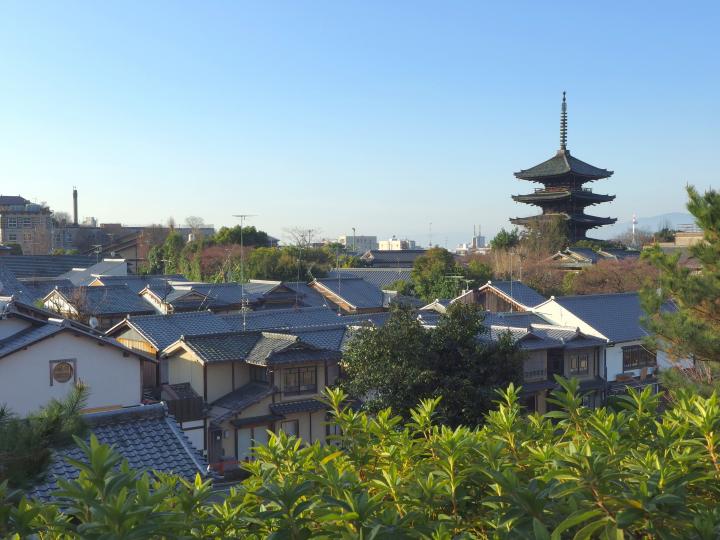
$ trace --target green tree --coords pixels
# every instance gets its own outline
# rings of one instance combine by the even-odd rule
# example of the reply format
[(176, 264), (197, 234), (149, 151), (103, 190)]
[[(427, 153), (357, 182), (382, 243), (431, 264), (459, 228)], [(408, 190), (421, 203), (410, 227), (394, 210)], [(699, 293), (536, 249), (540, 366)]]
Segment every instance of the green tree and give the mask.
[(25, 418), (21, 418), (12, 413), (6, 406), (0, 407), (0, 484), (7, 481), (10, 486), (21, 486), (26, 485), (42, 475), (50, 460), (52, 449), (70, 444), (73, 436), (83, 432), (84, 425), (79, 413), (87, 402), (88, 392), (86, 387), (78, 384), (64, 400), (52, 400), (45, 406)]
[(490, 242), (490, 247), (494, 250), (507, 250), (519, 245), (520, 241), (520, 235), (516, 227), (511, 231), (506, 231), (503, 227)]
[(145, 538), (342, 539), (376, 539), (409, 538), (444, 540), (459, 538), (504, 539), (717, 539), (720, 532), (720, 474), (717, 463), (720, 406), (716, 394), (707, 398), (688, 393), (661, 410), (659, 397), (648, 389), (619, 397), (612, 408), (590, 409), (583, 407), (578, 382), (559, 379), (562, 388), (551, 393), (555, 410), (543, 416), (523, 414), (519, 389), (512, 386), (497, 395), (498, 401), (481, 428), (451, 427), (439, 423), (441, 399), (422, 400), (405, 421), (386, 409), (373, 416), (351, 409), (341, 391), (327, 392), (329, 414), (338, 431), (333, 445), (307, 444), (284, 434), (272, 435), (267, 445), (256, 448), (257, 459), (244, 465), (249, 477), (217, 497), (208, 481), (190, 482), (160, 473), (141, 474), (128, 468), (113, 449), (92, 440), (79, 443), (86, 456), (83, 462), (72, 462), (80, 471), (77, 480), (60, 482), (58, 505), (28, 501), (0, 486), (0, 533), (3, 537), (55, 539)]
[(495, 344), (482, 343), (477, 338), (484, 330), (481, 313), (474, 306), (456, 302), (440, 320), (435, 329), (424, 329), (411, 310), (396, 308), (383, 328), (362, 328), (351, 340), (343, 358), (344, 379), (342, 385), (353, 397), (364, 400), (367, 408), (374, 412), (390, 407), (406, 417), (418, 398), (443, 397), (439, 409), (444, 419), (451, 425), (465, 424), (476, 425), (491, 406), (491, 397), (495, 389), (519, 380), (523, 354), (506, 338)]
[(460, 280), (463, 276), (462, 272), (457, 266), (453, 255), (444, 248), (437, 247), (429, 249), (415, 260), (411, 276), (414, 292), (420, 298), (429, 302), (437, 298), (454, 298), (461, 290)]
[(642, 256), (659, 270), (659, 285), (644, 288), (641, 294), (643, 308), (648, 315), (645, 320), (647, 327), (653, 334), (654, 345), (668, 352), (674, 358), (684, 358), (691, 357), (699, 361), (720, 362), (720, 193), (711, 189), (702, 195), (690, 185), (687, 189), (689, 200), (687, 207), (703, 231), (703, 241), (690, 247), (690, 253), (701, 265), (700, 272), (694, 272), (679, 263), (679, 254), (666, 254), (657, 246), (644, 252)]
[[(245, 246), (256, 246), (260, 247), (269, 245), (269, 236), (263, 231), (258, 230), (253, 226), (242, 227), (242, 244)], [(241, 245), (241, 227), (237, 225), (231, 228), (225, 227), (220, 228), (218, 232), (214, 235), (213, 240), (216, 244), (222, 245), (233, 244)]]

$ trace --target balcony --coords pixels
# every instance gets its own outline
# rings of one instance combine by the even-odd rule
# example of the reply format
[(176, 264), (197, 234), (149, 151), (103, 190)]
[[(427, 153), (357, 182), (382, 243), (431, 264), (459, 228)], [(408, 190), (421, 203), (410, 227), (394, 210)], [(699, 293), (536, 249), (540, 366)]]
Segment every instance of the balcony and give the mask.
[(544, 367), (540, 369), (528, 370), (524, 370), (523, 375), (523, 380), (526, 382), (531, 382), (535, 381), (544, 380), (547, 378), (547, 371)]
[(166, 402), (169, 413), (174, 416), (177, 421), (181, 423), (187, 421), (200, 420), (205, 417), (205, 404), (203, 398), (193, 391), (188, 382), (183, 384), (163, 385), (161, 392), (161, 399)]

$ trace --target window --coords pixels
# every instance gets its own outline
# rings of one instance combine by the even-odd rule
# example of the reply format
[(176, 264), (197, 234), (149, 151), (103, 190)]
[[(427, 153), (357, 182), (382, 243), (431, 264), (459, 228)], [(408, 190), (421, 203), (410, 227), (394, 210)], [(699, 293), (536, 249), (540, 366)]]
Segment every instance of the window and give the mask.
[(7, 220), (7, 228), (17, 228), (18, 223), (17, 221), (17, 217), (8, 217)]
[(62, 360), (53, 360), (49, 362), (50, 372), (50, 386), (67, 383), (69, 382), (74, 383), (77, 379), (76, 361), (73, 359), (64, 359)]
[(291, 394), (314, 393), (317, 391), (316, 378), (316, 367), (312, 367), (294, 368), (284, 369), (284, 384), (283, 390), (284, 394)]
[(33, 234), (31, 233), (24, 233), (23, 236), (23, 240), (26, 241), (32, 241), (33, 237)]
[(8, 233), (7, 238), (7, 239), (9, 242), (13, 242), (17, 241), (17, 234), (13, 233)]
[(589, 360), (589, 356), (586, 352), (582, 354), (576, 354), (570, 357), (570, 375), (583, 375), (588, 374)]
[(633, 346), (623, 347), (623, 371), (630, 371), (646, 367), (652, 367), (656, 366), (656, 353), (652, 352), (641, 345), (635, 345)]
[(25, 228), (32, 228), (32, 218), (30, 217), (23, 217), (22, 220), (22, 227)]
[(269, 383), (269, 374), (267, 369), (263, 367), (255, 366), (250, 366), (250, 380), (254, 382), (258, 382)]
[(280, 425), (280, 429), (289, 436), (298, 436), (299, 430), (299, 420), (290, 420), (288, 421), (283, 421)]

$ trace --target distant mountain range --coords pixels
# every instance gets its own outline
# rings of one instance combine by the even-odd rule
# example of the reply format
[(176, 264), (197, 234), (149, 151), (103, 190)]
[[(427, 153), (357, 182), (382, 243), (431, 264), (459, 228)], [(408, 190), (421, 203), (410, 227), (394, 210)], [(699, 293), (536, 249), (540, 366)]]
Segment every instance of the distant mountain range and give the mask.
[[(638, 216), (636, 228), (654, 232), (666, 226), (673, 228), (678, 228), (682, 225), (694, 224), (694, 217), (688, 213), (674, 212), (648, 217), (644, 217)], [(590, 231), (590, 236), (602, 239), (611, 239), (624, 233), (632, 227), (631, 221), (619, 222), (613, 225), (600, 227), (594, 231)]]

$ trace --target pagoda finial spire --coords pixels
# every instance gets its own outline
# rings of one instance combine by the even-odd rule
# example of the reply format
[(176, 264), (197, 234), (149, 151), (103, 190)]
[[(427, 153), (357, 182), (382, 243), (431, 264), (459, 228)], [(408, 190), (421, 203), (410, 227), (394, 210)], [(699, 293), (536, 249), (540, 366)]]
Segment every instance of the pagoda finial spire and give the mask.
[(565, 152), (567, 144), (567, 114), (566, 93), (567, 92), (563, 91), (563, 97), (561, 109), (560, 136), (560, 150)]

